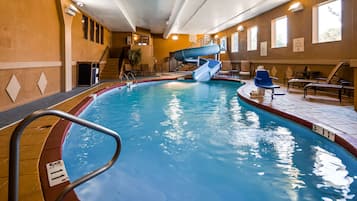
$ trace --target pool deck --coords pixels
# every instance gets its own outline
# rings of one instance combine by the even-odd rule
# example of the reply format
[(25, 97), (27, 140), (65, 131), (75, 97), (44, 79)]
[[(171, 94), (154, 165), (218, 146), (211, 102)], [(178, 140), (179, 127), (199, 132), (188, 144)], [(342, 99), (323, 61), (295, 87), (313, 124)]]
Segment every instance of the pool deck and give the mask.
[[(238, 95), (246, 101), (274, 113), (293, 118), (295, 120), (308, 126), (317, 125), (316, 129), (321, 131), (321, 129), (326, 130), (329, 136), (335, 134), (352, 145), (352, 149), (356, 151), (357, 145), (357, 113), (353, 107), (353, 98), (349, 97), (343, 97), (342, 103), (339, 102), (336, 95), (328, 96), (324, 94), (319, 94), (315, 95), (309, 94), (305, 100), (303, 97), (303, 90), (294, 88), (287, 92), (285, 87), (282, 87), (275, 92), (282, 93), (286, 95), (275, 95), (272, 101), (269, 89), (263, 98), (250, 98), (250, 92), (256, 89), (252, 80), (243, 80), (246, 84), (238, 89)], [(44, 199), (39, 177), (39, 159), (48, 135), (59, 119), (55, 117), (43, 117), (31, 123), (25, 131), (21, 141), (20, 164), (20, 193), (19, 200), (25, 201), (30, 200), (35, 200), (39, 201)], [(8, 170), (8, 161), (10, 136), (17, 124), (16, 123), (0, 129), (0, 200), (7, 200)], [(83, 91), (64, 101), (55, 105), (51, 108), (69, 112), (90, 95), (98, 91), (118, 84), (118, 82), (105, 82)], [(165, 74), (155, 78), (142, 78), (145, 79), (163, 79), (179, 77), (183, 75), (173, 75)], [(1, 112), (1, 118), (6, 117)], [(330, 138), (336, 139), (334, 135)]]

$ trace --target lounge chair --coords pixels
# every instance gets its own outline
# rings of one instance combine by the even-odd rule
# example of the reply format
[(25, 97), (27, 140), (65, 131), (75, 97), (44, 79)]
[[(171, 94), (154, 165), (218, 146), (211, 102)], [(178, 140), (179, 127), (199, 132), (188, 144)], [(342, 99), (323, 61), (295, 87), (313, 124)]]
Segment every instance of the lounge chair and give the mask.
[(300, 79), (296, 78), (288, 80), (287, 90), (289, 90), (290, 85), (292, 85), (298, 83), (303, 84), (305, 87), (308, 84), (312, 83), (316, 83), (331, 84), (331, 82), (336, 75), (337, 71), (346, 63), (342, 62), (339, 62), (332, 70), (329, 74), (329, 76), (325, 79), (319, 78), (321, 79)]
[(268, 71), (266, 70), (261, 69), (256, 71), (256, 75), (254, 79), (255, 84), (256, 86), (264, 89), (268, 89), (272, 90), (271, 97), (271, 99), (273, 99), (274, 93), (274, 89), (279, 88), (281, 87), (272, 83), (272, 79), (269, 75)]
[(340, 84), (336, 84), (320, 83), (310, 83), (304, 86), (304, 98), (306, 98), (307, 92), (307, 90), (311, 88), (314, 89), (316, 95), (316, 90), (321, 89), (334, 89), (338, 91), (338, 96), (340, 104), (342, 101), (342, 92), (345, 91), (354, 91), (354, 87), (352, 86), (345, 85), (343, 82), (340, 82)]
[(250, 62), (246, 60), (242, 60), (241, 62), (239, 74), (241, 76), (246, 76), (250, 78), (251, 74)]
[(338, 96), (340, 103), (342, 100), (342, 91), (345, 90), (354, 90), (354, 87), (352, 86), (348, 86), (349, 82), (341, 81), (342, 80), (333, 79), (333, 77), (338, 77), (336, 76), (338, 69), (344, 64), (341, 62), (342, 64), (338, 65), (339, 67), (337, 68), (335, 67), (325, 82), (318, 82), (310, 83), (304, 86), (304, 98), (306, 97), (308, 89), (314, 89), (314, 90), (316, 94), (316, 90), (321, 89), (334, 89), (338, 91)]

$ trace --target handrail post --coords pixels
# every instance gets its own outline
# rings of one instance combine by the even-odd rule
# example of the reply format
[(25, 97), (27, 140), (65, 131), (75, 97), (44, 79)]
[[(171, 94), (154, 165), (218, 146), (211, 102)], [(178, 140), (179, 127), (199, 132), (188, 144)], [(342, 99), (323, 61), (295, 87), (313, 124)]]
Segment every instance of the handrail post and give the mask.
[(95, 130), (101, 132), (114, 138), (117, 144), (115, 152), (112, 157), (110, 161), (103, 166), (93, 171), (78, 179), (66, 186), (64, 190), (60, 193), (56, 200), (56, 201), (60, 201), (64, 198), (66, 194), (79, 185), (98, 175), (102, 173), (111, 167), (115, 163), (118, 158), (120, 154), (121, 148), (121, 141), (120, 136), (116, 132), (96, 124), (79, 118), (73, 115), (57, 110), (40, 110), (33, 113), (24, 119), (16, 128), (13, 133), (10, 140), (9, 163), (8, 190), (8, 201), (18, 201), (19, 177), (20, 139), (22, 135), (25, 128), (33, 121), (41, 117), (50, 115), (60, 117), (81, 125)]

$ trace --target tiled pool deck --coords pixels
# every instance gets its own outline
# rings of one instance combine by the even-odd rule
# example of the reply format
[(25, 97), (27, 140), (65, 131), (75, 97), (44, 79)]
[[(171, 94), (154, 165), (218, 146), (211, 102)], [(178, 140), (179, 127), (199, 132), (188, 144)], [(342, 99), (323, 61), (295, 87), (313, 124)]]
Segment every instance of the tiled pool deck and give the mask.
[[(272, 101), (270, 97), (270, 91), (267, 91), (264, 98), (255, 99), (251, 99), (249, 93), (256, 88), (251, 80), (243, 80), (247, 83), (237, 91), (239, 96), (249, 102), (260, 107), (281, 115), (291, 117), (296, 120), (309, 125), (310, 123), (318, 125), (332, 132), (337, 134), (352, 145), (352, 149), (356, 150), (357, 144), (357, 113), (353, 108), (352, 98), (344, 97), (341, 104), (336, 97), (320, 96), (315, 96), (309, 95), (305, 100), (303, 97), (303, 91), (300, 89), (293, 89), (288, 93), (284, 87), (276, 91), (279, 93), (285, 93), (285, 95), (276, 95)], [(44, 200), (39, 177), (38, 167), (40, 155), (48, 135), (59, 119), (55, 117), (43, 117), (30, 124), (26, 130), (21, 140), (20, 187), (20, 201), (35, 200)], [(16, 125), (0, 128), (0, 200), (7, 200), (8, 170), (8, 160), (10, 135), (13, 131)], [(64, 102), (53, 107), (55, 109), (69, 112), (78, 104), (85, 99), (91, 94), (105, 88), (118, 84), (117, 82), (110, 82), (98, 85)], [(164, 75), (160, 79), (180, 77), (182, 75), (174, 75), (172, 76)]]

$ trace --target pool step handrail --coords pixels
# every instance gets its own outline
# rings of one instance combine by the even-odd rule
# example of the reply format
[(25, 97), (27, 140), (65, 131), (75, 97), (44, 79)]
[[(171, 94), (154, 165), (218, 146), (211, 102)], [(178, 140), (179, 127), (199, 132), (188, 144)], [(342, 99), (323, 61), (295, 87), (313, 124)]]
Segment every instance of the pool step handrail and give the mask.
[(134, 84), (136, 81), (135, 74), (132, 72), (128, 72), (128, 76), (130, 80), (130, 76), (131, 77)]
[(30, 123), (39, 118), (45, 116), (56, 116), (70, 121), (94, 130), (101, 132), (114, 138), (116, 142), (116, 149), (111, 159), (106, 164), (99, 168), (68, 184), (55, 200), (60, 201), (66, 196), (65, 195), (76, 187), (98, 175), (109, 169), (116, 161), (119, 157), (121, 150), (121, 139), (118, 133), (114, 131), (89, 121), (80, 118), (62, 111), (56, 110), (39, 110), (34, 112), (21, 121), (14, 131), (11, 137), (10, 143), (9, 164), (8, 189), (8, 201), (18, 201), (19, 197), (18, 193), (19, 189), (19, 169), (20, 147), (20, 139), (22, 134), (24, 130)]
[(136, 82), (136, 78), (134, 74), (135, 73), (129, 72), (127, 73), (123, 73), (123, 76), (121, 76), (120, 80), (122, 83), (124, 77), (127, 82), (131, 82), (135, 84), (137, 81)]

